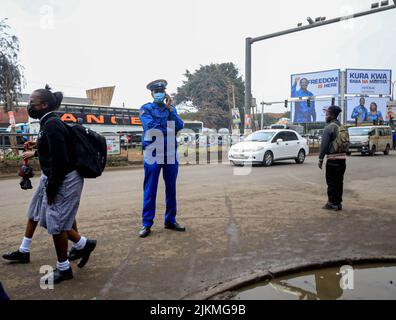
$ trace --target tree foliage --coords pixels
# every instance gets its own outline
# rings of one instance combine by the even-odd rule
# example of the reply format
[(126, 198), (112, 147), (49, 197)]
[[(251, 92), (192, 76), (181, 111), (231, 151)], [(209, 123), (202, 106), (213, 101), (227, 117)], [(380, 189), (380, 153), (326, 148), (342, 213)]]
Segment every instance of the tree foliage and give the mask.
[(186, 79), (181, 87), (178, 88), (175, 97), (175, 103), (182, 103), (188, 101), (192, 101), (193, 105), (200, 111), (187, 117), (191, 119), (203, 121), (205, 126), (218, 129), (223, 128), (230, 128), (231, 124), (231, 109), (233, 106), (233, 91), (235, 96), (235, 105), (240, 111), (243, 120), (244, 90), (244, 83), (242, 78), (239, 74), (238, 70), (233, 63), (223, 63), (221, 64), (213, 64), (202, 66), (192, 74), (188, 69), (184, 75)]
[(0, 101), (6, 102), (5, 103), (7, 111), (12, 110), (14, 102), (17, 102), (19, 96), (22, 90), (23, 84), (23, 67), (20, 65), (18, 57), (19, 51), (19, 41), (17, 37), (10, 32), (10, 28), (6, 22), (6, 18), (2, 20), (0, 20)]

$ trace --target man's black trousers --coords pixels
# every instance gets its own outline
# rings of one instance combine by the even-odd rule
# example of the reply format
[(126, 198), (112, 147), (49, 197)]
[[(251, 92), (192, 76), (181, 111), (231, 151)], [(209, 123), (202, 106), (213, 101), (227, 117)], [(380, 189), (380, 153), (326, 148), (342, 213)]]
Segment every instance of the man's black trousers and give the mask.
[(328, 188), (328, 202), (335, 205), (339, 205), (342, 203), (344, 174), (346, 170), (346, 160), (345, 159), (341, 160), (327, 160), (326, 167), (326, 180)]

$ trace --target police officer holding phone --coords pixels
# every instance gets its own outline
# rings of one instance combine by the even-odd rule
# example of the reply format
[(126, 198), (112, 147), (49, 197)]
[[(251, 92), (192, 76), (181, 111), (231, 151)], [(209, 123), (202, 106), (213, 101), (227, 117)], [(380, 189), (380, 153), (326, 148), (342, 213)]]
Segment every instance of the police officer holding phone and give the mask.
[(176, 202), (176, 185), (178, 170), (177, 149), (176, 134), (183, 129), (184, 124), (178, 115), (174, 106), (172, 106), (172, 99), (166, 92), (167, 81), (162, 79), (151, 82), (147, 85), (147, 89), (150, 90), (154, 101), (143, 105), (140, 109), (140, 117), (143, 127), (142, 145), (144, 152), (144, 169), (145, 173), (144, 184), (144, 194), (142, 215), (143, 217), (143, 225), (138, 235), (143, 238), (149, 235), (154, 221), (156, 205), (156, 198), (159, 176), (162, 168), (163, 176), (166, 188), (166, 208), (164, 225), (166, 229), (184, 232), (185, 228), (176, 222), (177, 205)]

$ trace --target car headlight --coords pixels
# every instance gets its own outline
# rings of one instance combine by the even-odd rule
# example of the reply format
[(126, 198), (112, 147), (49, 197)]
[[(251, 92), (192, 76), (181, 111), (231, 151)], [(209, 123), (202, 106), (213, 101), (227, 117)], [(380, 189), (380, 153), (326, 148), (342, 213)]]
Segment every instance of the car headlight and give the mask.
[(242, 152), (255, 152), (263, 150), (265, 148), (262, 146), (256, 146), (258, 147), (243, 149)]

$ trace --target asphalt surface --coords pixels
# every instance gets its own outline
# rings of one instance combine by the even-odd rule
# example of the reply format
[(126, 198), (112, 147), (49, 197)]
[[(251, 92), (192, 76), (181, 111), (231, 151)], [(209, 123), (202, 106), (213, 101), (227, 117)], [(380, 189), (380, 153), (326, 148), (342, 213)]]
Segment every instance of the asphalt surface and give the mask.
[[(193, 297), (211, 287), (262, 270), (289, 265), (348, 258), (392, 255), (396, 254), (396, 215), (394, 194), (396, 183), (396, 153), (389, 156), (378, 155), (374, 157), (353, 156), (348, 158), (344, 199), (344, 211), (338, 214), (320, 209), (326, 201), (325, 173), (317, 168), (317, 157), (308, 157), (305, 164), (297, 165), (290, 161), (270, 167), (254, 167), (248, 175), (228, 165), (181, 166), (179, 174), (178, 187), (178, 221), (187, 227), (186, 234), (163, 229), (164, 205), (164, 184), (160, 182), (157, 203), (157, 213), (152, 233), (148, 238), (140, 239), (137, 235), (141, 222), (143, 169), (105, 172), (100, 179), (86, 180), (78, 218), (80, 233), (98, 240), (98, 245), (85, 268), (80, 269), (72, 262), (75, 279), (55, 286), (55, 290), (42, 290), (39, 285), (41, 265), (55, 265), (56, 257), (51, 238), (44, 229), (38, 227), (31, 249), (31, 263), (27, 265), (10, 264), (0, 260), (0, 279), (12, 299), (179, 299)], [(18, 248), (23, 235), (26, 220), (25, 213), (33, 191), (21, 191), (18, 179), (0, 180), (0, 252), (4, 253)], [(35, 187), (39, 183), (37, 177), (32, 180)]]

